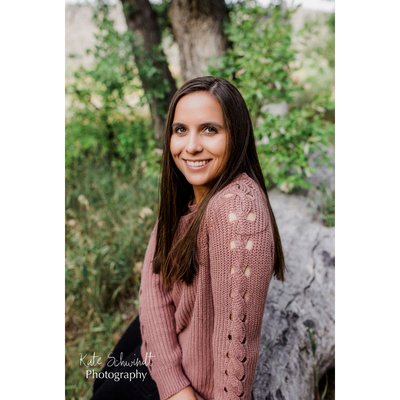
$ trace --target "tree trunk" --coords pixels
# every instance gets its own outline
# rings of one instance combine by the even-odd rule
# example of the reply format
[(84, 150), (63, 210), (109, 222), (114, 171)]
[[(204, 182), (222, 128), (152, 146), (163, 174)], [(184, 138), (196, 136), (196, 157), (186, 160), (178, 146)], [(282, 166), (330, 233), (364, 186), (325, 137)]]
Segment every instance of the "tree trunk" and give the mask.
[(128, 28), (133, 34), (132, 46), (136, 64), (138, 68), (139, 74), (150, 108), (153, 125), (160, 146), (162, 141), (165, 119), (169, 103), (176, 89), (176, 85), (169, 69), (167, 61), (161, 45), (161, 34), (156, 14), (152, 8), (149, 0), (121, 0), (126, 21)]
[(223, 0), (172, 0), (169, 13), (171, 21), (173, 33), (179, 48), (181, 71), (184, 81), (206, 74), (208, 64), (212, 58), (221, 56), (226, 50), (228, 46), (228, 42), (223, 30), (223, 25), (228, 16), (226, 5)]
[(334, 266), (335, 262), (334, 249), (334, 229), (323, 226), (310, 211), (306, 204), (308, 200), (305, 196), (286, 195), (274, 190), (269, 195), (280, 231), (287, 265), (286, 281), (282, 283), (274, 279), (270, 285), (263, 322), (260, 343), (260, 357), (257, 365), (256, 376), (253, 388), (255, 400), (319, 400), (318, 382), (325, 372), (334, 367), (335, 352), (334, 329)]

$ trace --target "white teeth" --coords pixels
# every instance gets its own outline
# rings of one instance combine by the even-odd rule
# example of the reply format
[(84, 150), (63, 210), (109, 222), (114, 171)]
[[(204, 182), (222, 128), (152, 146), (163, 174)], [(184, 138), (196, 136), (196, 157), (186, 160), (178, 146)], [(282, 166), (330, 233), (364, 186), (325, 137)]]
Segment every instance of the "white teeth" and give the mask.
[(204, 166), (208, 161), (204, 160), (205, 161), (195, 161), (197, 162), (186, 161), (189, 166), (196, 167)]

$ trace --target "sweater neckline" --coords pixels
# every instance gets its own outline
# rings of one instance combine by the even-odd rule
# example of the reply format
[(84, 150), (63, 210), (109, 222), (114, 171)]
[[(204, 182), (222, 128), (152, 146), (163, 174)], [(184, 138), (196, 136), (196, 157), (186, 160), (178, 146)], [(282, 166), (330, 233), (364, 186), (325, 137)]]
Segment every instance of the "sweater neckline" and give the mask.
[[(191, 199), (188, 204), (188, 212), (184, 215), (185, 217), (193, 214), (198, 208), (198, 203), (194, 203), (194, 199)], [(246, 172), (242, 172), (232, 181), (234, 182), (240, 180), (250, 180), (250, 178)]]

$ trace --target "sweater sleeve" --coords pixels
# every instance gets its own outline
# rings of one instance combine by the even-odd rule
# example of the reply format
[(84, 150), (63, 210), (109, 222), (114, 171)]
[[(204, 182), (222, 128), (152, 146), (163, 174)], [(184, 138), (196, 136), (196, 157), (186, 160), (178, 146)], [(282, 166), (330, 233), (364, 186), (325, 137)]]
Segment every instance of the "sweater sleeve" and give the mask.
[(156, 383), (161, 400), (167, 399), (184, 388), (190, 385), (190, 381), (186, 376), (181, 365), (182, 355), (181, 348), (178, 341), (175, 328), (175, 306), (172, 299), (171, 291), (167, 291), (161, 283), (159, 274), (154, 274), (152, 270), (152, 262), (155, 250), (156, 242), (157, 224), (153, 229), (144, 260), (139, 293), (139, 316), (142, 339), (142, 358), (145, 359), (146, 353), (150, 356), (151, 351), (151, 362), (148, 366), (150, 375)]
[(250, 399), (258, 356), (262, 319), (268, 288), (272, 275), (274, 242), (264, 193), (245, 184), (242, 184), (229, 189), (219, 196), (211, 209), (211, 228), (209, 230), (210, 269), (214, 310), (214, 327), (212, 340), (214, 363), (214, 399)]

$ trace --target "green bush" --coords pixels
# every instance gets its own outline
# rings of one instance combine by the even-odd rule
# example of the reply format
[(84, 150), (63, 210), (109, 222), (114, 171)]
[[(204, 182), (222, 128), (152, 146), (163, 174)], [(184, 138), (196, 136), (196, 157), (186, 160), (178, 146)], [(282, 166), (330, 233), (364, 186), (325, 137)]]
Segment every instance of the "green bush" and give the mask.
[(79, 366), (79, 354), (96, 352), (106, 356), (113, 347), (118, 338), (137, 312), (137, 301), (141, 270), (148, 239), (156, 218), (157, 202), (158, 176), (153, 173), (154, 167), (150, 168), (145, 160), (134, 162), (131, 175), (120, 173), (109, 169), (107, 165), (97, 168), (82, 166), (79, 179), (67, 184), (66, 193), (66, 261), (65, 281), (66, 301), (66, 382), (67, 398), (89, 398), (90, 382), (83, 377), (84, 369)]
[[(292, 31), (291, 18), (296, 9), (286, 9), (275, 3), (265, 9), (254, 2), (245, 2), (232, 6), (230, 14), (230, 22), (226, 27), (226, 33), (232, 46), (220, 60), (215, 60), (209, 72), (234, 82), (243, 95), (248, 106), (253, 122), (260, 160), (268, 187), (277, 186), (284, 192), (290, 192), (298, 188), (310, 188), (311, 184), (309, 179), (315, 169), (310, 163), (310, 156), (313, 155), (317, 165), (329, 163), (325, 150), (333, 138), (333, 123), (325, 119), (326, 109), (315, 100), (299, 104), (298, 99), (304, 91), (303, 86), (294, 77), (298, 60), (298, 52), (292, 43)], [(287, 105), (287, 112), (277, 114), (271, 112), (271, 105)]]
[(131, 47), (131, 36), (129, 32), (121, 33), (115, 29), (114, 24), (109, 15), (109, 5), (100, 3), (94, 10), (94, 21), (98, 29), (94, 48), (87, 51), (92, 58), (92, 64), (88, 67), (80, 67), (73, 75), (73, 79), (67, 86), (67, 92), (70, 103), (66, 124), (66, 168), (68, 180), (75, 169), (89, 158), (95, 166), (106, 161), (110, 167), (128, 171), (131, 167), (131, 163), (137, 156), (147, 152), (151, 154), (155, 146), (155, 138), (151, 128), (151, 123), (143, 107), (145, 100), (137, 70), (133, 58)]
[(133, 297), (139, 278), (138, 271), (133, 270), (135, 265), (143, 260), (149, 234), (155, 220), (157, 201), (158, 178), (150, 173), (145, 164), (141, 163), (130, 176), (121, 176), (107, 169), (88, 169), (80, 175), (79, 185), (75, 181), (75, 187), (67, 185), (66, 210), (66, 294), (74, 299), (69, 303), (71, 308), (67, 314), (67, 321), (73, 322), (77, 315), (89, 315), (91, 309), (100, 312), (111, 311), (121, 297)]
[(296, 46), (301, 62), (301, 66), (297, 72), (297, 78), (302, 82), (304, 90), (300, 93), (296, 100), (299, 107), (305, 104), (314, 104), (318, 105), (320, 109), (324, 110), (323, 118), (333, 123), (334, 121), (334, 94), (335, 42), (334, 30), (335, 26), (335, 14), (318, 14), (307, 19), (303, 27), (298, 33)]
[(100, 3), (95, 9), (94, 18), (98, 31), (94, 48), (88, 51), (93, 61), (89, 67), (82, 67), (76, 71), (67, 86), (68, 104), (66, 127), (66, 269), (65, 273), (66, 295), (66, 399), (89, 398), (93, 381), (85, 380), (83, 368), (78, 366), (80, 353), (100, 353), (104, 356), (111, 350), (123, 331), (137, 312), (137, 302), (141, 268), (150, 232), (156, 219), (158, 181), (160, 165), (160, 153), (156, 148), (150, 120), (143, 106), (146, 101), (132, 56), (129, 34), (117, 32), (109, 16), (109, 7)]

